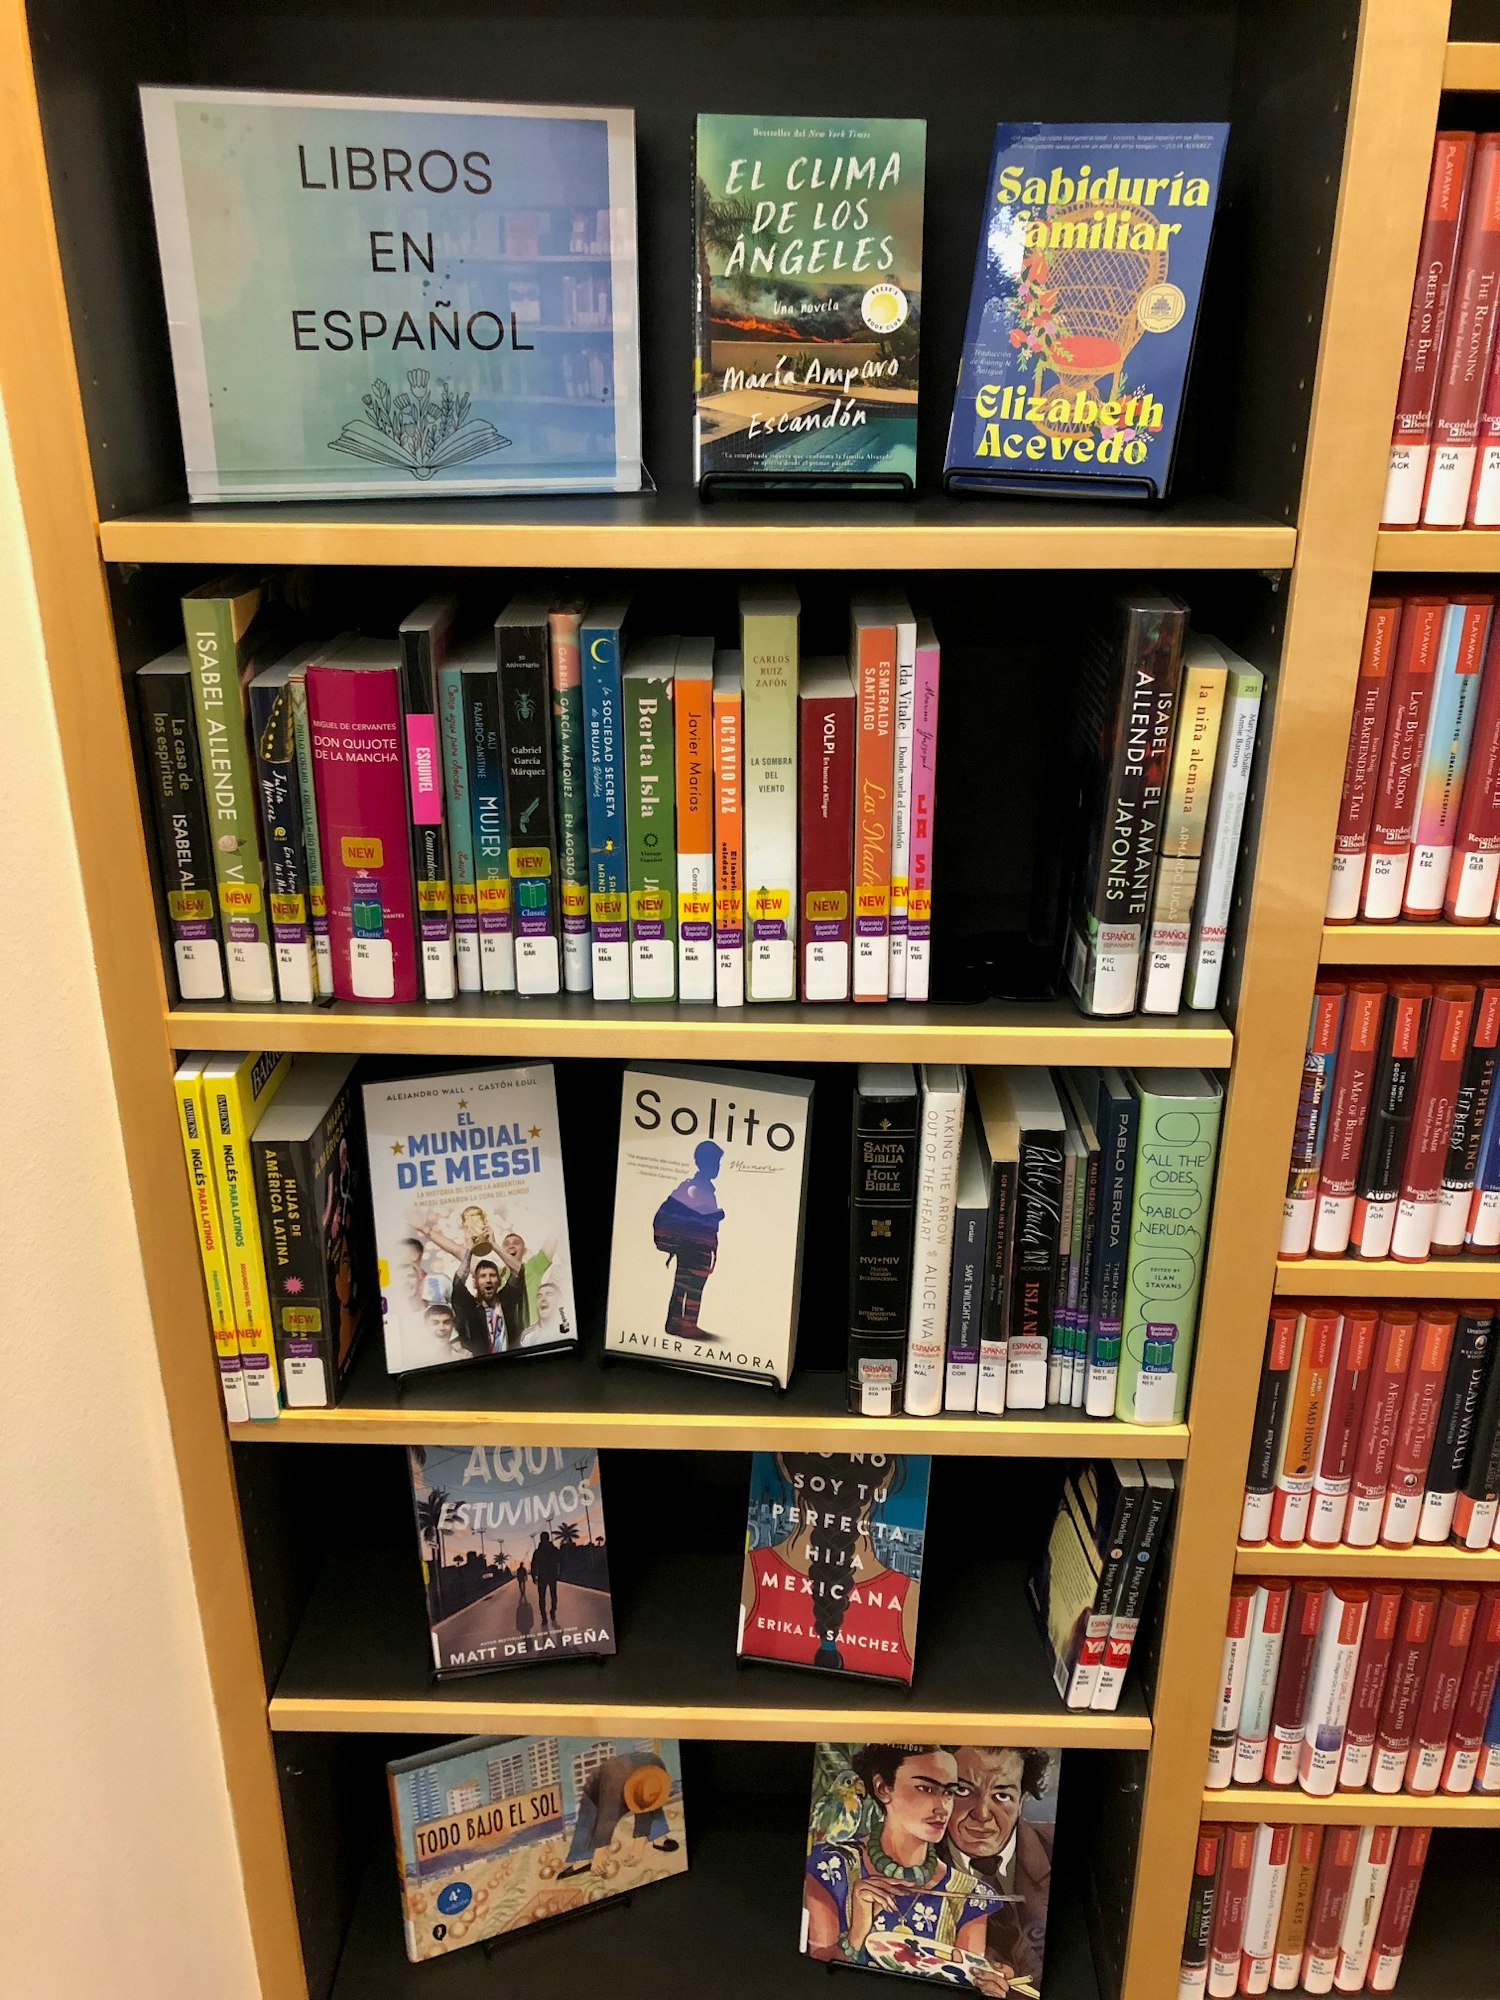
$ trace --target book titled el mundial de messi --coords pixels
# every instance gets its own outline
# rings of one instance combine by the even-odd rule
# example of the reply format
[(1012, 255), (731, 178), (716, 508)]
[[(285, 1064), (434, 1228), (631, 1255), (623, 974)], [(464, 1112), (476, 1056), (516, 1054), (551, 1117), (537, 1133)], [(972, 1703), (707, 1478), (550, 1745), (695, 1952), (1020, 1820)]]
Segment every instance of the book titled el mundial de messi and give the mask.
[(641, 482), (634, 124), (631, 110), (147, 87), (141, 97), (190, 496), (195, 501), (639, 489)]
[(1227, 123), (1194, 124), (1002, 124), (997, 129), (946, 461), (949, 490), (1160, 499), (1168, 490), (1219, 189)]

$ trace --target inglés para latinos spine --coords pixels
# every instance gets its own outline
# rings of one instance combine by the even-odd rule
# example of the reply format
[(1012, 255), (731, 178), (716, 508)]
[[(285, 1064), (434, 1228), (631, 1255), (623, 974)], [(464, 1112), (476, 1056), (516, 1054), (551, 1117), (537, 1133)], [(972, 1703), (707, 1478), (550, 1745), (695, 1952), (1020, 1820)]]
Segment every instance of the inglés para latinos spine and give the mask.
[(553, 995), (561, 991), (561, 954), (548, 653), (548, 608), (545, 598), (512, 600), (496, 621), (495, 638), (500, 687), (501, 738), (508, 838), (507, 866), (512, 886), (517, 991), (524, 995)]
[(593, 991), (596, 1000), (625, 1001), (631, 997), (625, 849), (624, 742), (620, 683), (629, 613), (628, 600), (591, 606), (580, 627), (586, 755)]
[(741, 585), (739, 596), (743, 685), (743, 807), (746, 889), (746, 991), (750, 1002), (789, 1001), (796, 996), (797, 764), (797, 701), (800, 603), (796, 592), (786, 584), (767, 581)]
[(714, 875), (715, 994), (718, 1007), (740, 1007), (745, 1001), (744, 926), (743, 765), (743, 679), (739, 652), (720, 648), (715, 655), (713, 683), (715, 868)]
[(1455, 260), (1476, 135), (1462, 132), (1439, 132), (1436, 137), (1394, 421), (1387, 481), (1381, 517), (1383, 526), (1416, 526), (1427, 479), (1434, 409), (1440, 376)]
[(437, 671), (437, 685), (444, 763), (444, 787), (447, 816), (457, 987), (462, 994), (482, 991), (473, 830), (469, 793), (469, 765), (465, 712), (465, 676), (460, 664), (447, 660)]
[(633, 649), (622, 678), (625, 761), (626, 848), (629, 909), (631, 999), (638, 1001), (672, 1000), (676, 994), (676, 955), (675, 885), (676, 877), (673, 686), (678, 639), (643, 640)]
[(1391, 688), (1391, 661), (1401, 625), (1401, 600), (1377, 597), (1368, 607), (1340, 804), (1325, 921), (1350, 923), (1358, 916), (1376, 782), (1384, 743)]
[(906, 998), (910, 1002), (927, 1002), (931, 984), (933, 864), (936, 793), (936, 760), (941, 646), (930, 618), (918, 619), (913, 731), (912, 800), (909, 854), (908, 889)]
[(583, 715), (580, 635), (582, 606), (566, 605), (553, 608), (548, 616), (551, 674), (553, 749), (556, 789), (559, 888), (562, 932), (563, 988), (569, 992), (589, 992), (592, 987), (592, 953), (588, 887), (587, 758)]
[(398, 627), (408, 799), (414, 867), (423, 998), (436, 1003), (452, 1000), (457, 989), (450, 868), (444, 822), (442, 750), (440, 745), (436, 676), (451, 643), (458, 602), (451, 597), (427, 600)]
[(192, 1197), (210, 1321), (215, 1347), (226, 1416), (230, 1423), (250, 1421), (216, 1186), (206, 1123), (202, 1081), (203, 1057), (188, 1057), (178, 1066), (175, 1079), (180, 1128)]
[(205, 1064), (203, 1079), (205, 1115), (224, 1238), (227, 1265), (250, 1419), (273, 1420), (280, 1414), (280, 1385), (250, 1146), (256, 1122), (289, 1073), (292, 1058), (272, 1051), (218, 1057)]
[(804, 1001), (845, 1001), (850, 993), (851, 874), (855, 745), (855, 693), (848, 667), (841, 657), (806, 661), (799, 688), (801, 810), (799, 832), (799, 896), (801, 920), (801, 996)]
[(216, 911), (214, 864), (193, 704), (192, 670), (184, 647), (140, 668), (135, 679), (145, 762), (144, 781), (153, 813), (159, 869), (178, 991), (183, 1001), (219, 1000), (225, 996), (224, 963)]
[(678, 647), (673, 686), (676, 799), (678, 992), (683, 1001), (711, 1003), (715, 1000), (714, 885), (713, 641), (705, 638), (683, 638)]
[(854, 920), (852, 990), (855, 1001), (880, 1001), (889, 998), (890, 942), (889, 934), (897, 632), (893, 613), (877, 601), (855, 601), (851, 604), (849, 657), (856, 695), (856, 735), (852, 880)]

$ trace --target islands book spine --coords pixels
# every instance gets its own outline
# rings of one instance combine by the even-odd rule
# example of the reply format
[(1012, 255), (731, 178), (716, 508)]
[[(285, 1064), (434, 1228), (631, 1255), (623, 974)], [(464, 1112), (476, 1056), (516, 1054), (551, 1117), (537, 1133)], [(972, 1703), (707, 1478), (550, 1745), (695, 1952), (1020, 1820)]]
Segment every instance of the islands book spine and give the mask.
[(444, 818), (442, 753), (440, 744), (436, 674), (450, 642), (457, 603), (450, 599), (426, 603), (398, 628), (407, 788), (416, 900), (417, 931), (421, 955), (422, 997), (431, 1003), (453, 1000), (457, 989), (450, 866)]
[(477, 908), (475, 854), (469, 791), (469, 764), (465, 715), (465, 675), (458, 663), (446, 662), (438, 669), (437, 686), (442, 738), (457, 989), (461, 993), (479, 993), (483, 986)]
[(249, 715), (262, 814), (263, 841), (278, 992), (282, 1003), (309, 1004), (318, 996), (316, 957), (311, 926), (311, 895), (305, 843), (290, 680), (286, 676), (268, 684), (262, 677), (251, 682), (248, 692)]
[(482, 989), (486, 993), (516, 992), (516, 960), (500, 715), (501, 695), (498, 670), (492, 658), (463, 664), (464, 726), (468, 758), (468, 789), (475, 876), (475, 893)]
[(552, 609), (548, 616), (551, 675), (553, 750), (556, 790), (559, 895), (562, 938), (562, 984), (566, 992), (589, 992), (592, 988), (592, 942), (589, 915), (587, 797), (587, 754), (583, 712), (579, 606), (569, 605)]
[(496, 622), (495, 635), (500, 691), (501, 735), (507, 827), (507, 869), (512, 887), (516, 989), (520, 995), (549, 996), (561, 992), (562, 978), (550, 697), (547, 612), (544, 604), (511, 605)]
[(676, 864), (673, 705), (673, 642), (667, 642), (665, 659), (631, 660), (622, 679), (625, 744), (625, 791), (631, 999), (639, 1002), (675, 999), (677, 943), (675, 911)]
[(193, 703), (192, 670), (185, 655), (177, 665), (168, 658), (156, 670), (138, 672), (135, 681), (144, 752), (144, 781), (152, 810), (160, 878), (179, 997), (186, 1002), (221, 1000), (227, 991), (216, 906), (214, 863)]
[(1396, 407), (1381, 520), (1384, 527), (1415, 526), (1420, 517), (1430, 454), (1434, 408), (1441, 369), (1455, 261), (1475, 142), (1473, 133), (1439, 132), (1436, 137)]

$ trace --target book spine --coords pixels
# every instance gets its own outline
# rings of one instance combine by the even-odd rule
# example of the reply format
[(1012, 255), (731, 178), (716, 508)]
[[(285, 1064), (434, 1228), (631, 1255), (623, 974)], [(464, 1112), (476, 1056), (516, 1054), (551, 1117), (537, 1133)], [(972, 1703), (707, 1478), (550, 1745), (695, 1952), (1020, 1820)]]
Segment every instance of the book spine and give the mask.
[(1384, 1259), (1389, 1251), (1401, 1181), (1402, 1166), (1411, 1122), (1416, 1075), (1431, 988), (1410, 984), (1394, 988), (1386, 1007), (1360, 1169), (1350, 1241), (1359, 1258)]
[(465, 674), (457, 664), (446, 664), (438, 669), (438, 695), (444, 758), (457, 985), (460, 993), (478, 993), (483, 986), (479, 937), (474, 837), (469, 785), (469, 759), (466, 724)]
[(1323, 1827), (1316, 1822), (1294, 1825), (1292, 1832), (1292, 1845), (1272, 1968), (1271, 1991), (1294, 1993), (1300, 1984), (1303, 1954), (1323, 1844)]
[(1500, 1585), (1487, 1585), (1481, 1591), (1471, 1641), (1450, 1724), (1438, 1788), (1446, 1795), (1465, 1795), (1472, 1792), (1484, 1746), (1485, 1729), (1500, 1681)]
[(500, 727), (500, 685), (497, 667), (487, 664), (464, 668), (465, 732), (468, 754), (468, 786), (475, 874), (475, 891), (482, 990), (487, 993), (513, 993), (517, 990), (512, 888), (508, 867), (509, 847)]
[(1248, 1898), (1238, 1991), (1248, 1996), (1268, 1993), (1292, 1841), (1291, 1825), (1263, 1823), (1257, 1827), (1251, 1884)]
[(1435, 670), (1439, 655), (1446, 604), (1442, 599), (1412, 598), (1404, 606), (1393, 670), (1387, 724), (1370, 821), (1361, 913), (1366, 921), (1393, 921), (1399, 916), (1403, 900), (1417, 800), (1418, 776), (1425, 744)]
[(397, 672), (357, 672), (313, 664), (305, 676), (328, 901), (336, 998), (355, 1001), (411, 1001), (419, 997), (413, 888), (403, 764), (400, 686)]
[(1500, 1793), (1500, 1687), (1497, 1688), (1485, 1726), (1484, 1738), (1473, 1788), (1477, 1792), (1488, 1795)]
[(1442, 132), (1436, 138), (1396, 408), (1382, 519), (1385, 526), (1416, 526), (1427, 479), (1433, 419), (1458, 242), (1474, 146), (1474, 134)]
[(1301, 1578), (1294, 1580), (1272, 1711), (1271, 1737), (1268, 1746), (1265, 1779), (1269, 1787), (1286, 1788), (1296, 1783), (1303, 1741), (1311, 1673), (1328, 1598), (1327, 1586), (1323, 1581)]
[(295, 727), (289, 682), (276, 687), (249, 686), (248, 703), (262, 816), (263, 848), (279, 999), (286, 1004), (311, 1004), (317, 995), (316, 964), (310, 920), (310, 895), (303, 837), (300, 788), (296, 765)]
[(896, 656), (894, 700), (889, 919), (889, 998), (902, 1000), (908, 996), (907, 962), (914, 779), (916, 674), (916, 624), (907, 615), (898, 612), (896, 623)]
[(583, 706), (579, 611), (563, 607), (549, 612), (552, 732), (556, 795), (559, 895), (561, 925), (563, 989), (568, 992), (589, 992), (592, 988), (592, 945), (589, 915), (589, 861), (587, 803), (587, 752)]
[(247, 1126), (233, 1089), (205, 1083), (205, 1107), (247, 1403), (251, 1420), (272, 1420), (280, 1414), (279, 1381)]
[(1207, 1991), (1212, 2000), (1231, 2000), (1237, 1989), (1248, 1897), (1253, 1868), (1256, 1827), (1252, 1824), (1233, 1824), (1228, 1826), (1210, 1944)]
[(1263, 1778), (1271, 1725), (1272, 1708), (1290, 1600), (1291, 1582), (1280, 1579), (1262, 1579), (1257, 1586), (1251, 1616), (1242, 1701), (1234, 1745), (1231, 1775), (1234, 1783), (1258, 1785)]
[(1321, 1161), (1331, 1106), (1331, 1086), (1338, 1048), (1346, 990), (1343, 982), (1321, 979), (1316, 983), (1304, 1060), (1279, 1249), (1282, 1259), (1299, 1259), (1309, 1255), (1316, 1216)]
[(584, 627), (581, 632), (583, 660), (583, 703), (587, 753), (590, 911), (592, 944), (592, 990), (596, 1000), (624, 1001), (630, 998), (630, 958), (627, 908), (624, 743), (619, 626)]
[(1391, 662), (1402, 617), (1399, 599), (1373, 599), (1368, 607), (1340, 804), (1325, 921), (1332, 923), (1352, 921), (1358, 916), (1375, 791), (1385, 737), (1391, 687)]
[(1271, 1507), (1270, 1540), (1279, 1547), (1300, 1546), (1306, 1535), (1323, 1413), (1331, 1382), (1340, 1321), (1337, 1310), (1326, 1310), (1310, 1304), (1301, 1311), (1292, 1376), (1291, 1392)]
[[(1178, 1097), (1142, 1092), (1117, 1411), (1120, 1419), (1144, 1424), (1177, 1423), (1183, 1419), (1196, 1325), (1222, 1098)], [(1178, 1254), (1167, 1267), (1157, 1253), (1168, 1233)]]
[(710, 678), (679, 675), (674, 682), (673, 698), (676, 769), (677, 910), (678, 993), (683, 1002), (714, 1003), (716, 995), (714, 927), (714, 800), (712, 688)]
[(1466, 521), (1469, 527), (1486, 527), (1500, 524), (1500, 346), (1491, 352), (1477, 430), (1477, 456), (1470, 488)]
[(1482, 133), (1477, 140), (1464, 211), (1432, 426), (1432, 442), (1421, 520), (1425, 527), (1462, 527), (1466, 518), (1478, 452), (1479, 418), (1494, 344), (1496, 291), (1500, 281), (1500, 136)]
[(1395, 1849), (1373, 1942), (1365, 1990), (1376, 1993), (1388, 1993), (1396, 1987), (1433, 1830), (1424, 1826), (1403, 1826), (1397, 1831)]
[(1114, 1487), (1114, 1504), (1109, 1521), (1099, 1521), (1098, 1549), (1100, 1560), (1100, 1577), (1093, 1608), (1087, 1620), (1080, 1657), (1080, 1672), (1069, 1697), (1069, 1706), (1109, 1710), (1117, 1706), (1118, 1692), (1111, 1699), (1100, 1687), (1100, 1677), (1106, 1666), (1109, 1640), (1114, 1618), (1121, 1613), (1125, 1585), (1142, 1532), (1141, 1516), (1148, 1492), (1143, 1483), (1118, 1481)]
[(817, 698), (805, 694), (800, 701), (799, 773), (802, 793), (800, 818), (801, 998), (807, 1002), (848, 1000), (850, 989), (850, 922), (855, 729), (853, 692)]
[(152, 809), (165, 914), (179, 996), (185, 1003), (225, 998), (225, 974), (216, 913), (214, 859), (207, 814), (190, 673), (138, 675), (136, 685), (145, 757), (145, 781)]
[(1331, 1581), (1309, 1686), (1303, 1741), (1298, 1764), (1298, 1782), (1302, 1790), (1315, 1796), (1331, 1796), (1336, 1788), (1342, 1756), (1344, 1734), (1369, 1601), (1369, 1587)]
[(856, 1089), (853, 1116), (851, 1178), (849, 1313), (850, 1334), (905, 1343), (911, 1294), (915, 1196), (920, 1142), (911, 1122), (912, 1098), (888, 1098)]
[(1344, 1530), (1345, 1543), (1354, 1547), (1376, 1547), (1383, 1521), (1395, 1441), (1406, 1390), (1406, 1381), (1416, 1337), (1416, 1313), (1402, 1308), (1386, 1308), (1377, 1331), (1359, 1445), (1354, 1467)]
[(1312, 1546), (1335, 1547), (1342, 1541), (1370, 1383), (1379, 1313), (1351, 1302), (1341, 1312), (1336, 1359), (1320, 1425), (1312, 1502), (1305, 1539)]
[(308, 894), (317, 989), (322, 998), (333, 995), (333, 957), (317, 800), (311, 725), (308, 712), (305, 672), (298, 671), (289, 676)]
[(1275, 1304), (1271, 1312), (1253, 1426), (1251, 1449), (1239, 1535), (1243, 1543), (1260, 1543), (1269, 1539), (1277, 1471), (1282, 1455), (1300, 1315), (1296, 1305)]
[(1404, 919), (1437, 919), (1444, 904), (1481, 683), (1481, 675), (1494, 599), (1457, 599), (1447, 607), (1439, 666), (1434, 681), (1429, 724), (1419, 775), (1413, 841), (1402, 907)]
[(1175, 1014), (1181, 1005), (1191, 934), (1191, 919), (1197, 892), (1228, 674), (1222, 666), (1183, 674), (1156, 880), (1153, 894), (1140, 1008), (1145, 1013)]
[(1334, 1990), (1343, 1994), (1363, 1991), (1375, 1930), (1386, 1888), (1397, 1828), (1389, 1824), (1361, 1826), (1359, 1846), (1334, 1975)]
[(550, 680), (545, 619), (533, 622), (503, 621), (495, 627), (500, 690), (501, 744), (508, 841), (506, 859), (512, 887), (516, 989), (520, 995), (557, 995), (562, 988), (561, 941), (550, 717)]
[(949, 1294), (943, 1408), (951, 1412), (973, 1413), (977, 1408), (980, 1326), (986, 1273), (988, 1206), (956, 1208)]
[(1010, 1159), (992, 1162), (988, 1241), (988, 1265), (980, 1333), (977, 1409), (980, 1413), (998, 1415), (1005, 1412), (1008, 1370), (1010, 1292), (1009, 1277), (1013, 1254), (1018, 1198), (1019, 1161)]
[(1500, 1090), (1493, 1089), (1482, 1131), (1475, 1171), (1475, 1183), (1465, 1229), (1464, 1250), (1466, 1255), (1491, 1255), (1500, 1243)]
[(1107, 1419), (1114, 1417), (1122, 1340), (1140, 1104), (1127, 1088), (1122, 1096), (1106, 1098), (1101, 1092), (1100, 1139), (1100, 1187), (1090, 1303), (1084, 1406), (1088, 1416)]
[(1226, 1827), (1215, 1823), (1203, 1823), (1199, 1826), (1179, 1977), (1178, 2000), (1201, 2000), (1206, 1993), (1210, 1941), (1212, 1936), (1218, 1879), (1226, 1832)]
[(1238, 1579), (1231, 1585), (1214, 1720), (1212, 1724), (1205, 1785), (1209, 1789), (1225, 1789), (1230, 1785), (1234, 1772), (1236, 1742), (1245, 1687), (1257, 1585), (1250, 1579)]
[(1494, 1360), (1494, 1319), (1489, 1305), (1462, 1306), (1457, 1314), (1447, 1372), (1437, 1410), (1416, 1540), (1428, 1544), (1446, 1544), (1451, 1532), (1459, 1488), (1467, 1472), (1487, 1377)]
[(1429, 1795), (1435, 1793), (1440, 1778), (1466, 1662), (1475, 1631), (1480, 1598), (1475, 1588), (1444, 1588), (1438, 1610), (1420, 1698), (1416, 1710), (1403, 1787), (1408, 1794)]
[[(1444, 916), (1452, 923), (1486, 923), (1492, 919), (1500, 880), (1500, 626), (1493, 619), (1470, 747), (1470, 761), (1455, 831), (1454, 857), (1444, 901)], [(1500, 444), (1495, 445), (1496, 456), (1500, 459)]]
[(1383, 981), (1351, 981), (1346, 994), (1326, 1132), (1321, 1156), (1316, 1207), (1310, 1248), (1313, 1256), (1344, 1256), (1352, 1229), (1362, 1153), (1376, 1073), (1387, 995)]
[(243, 1002), (272, 1002), (276, 997), (258, 822), (257, 799), (240, 688), (232, 600), (189, 596), (183, 599), (184, 628), (191, 669), (200, 758), (203, 770), (230, 998)]
[(176, 1083), (179, 1122), (192, 1197), (210, 1324), (213, 1336), (226, 1417), (230, 1423), (248, 1422), (250, 1418), (211, 1151), (206, 1127), (202, 1082), (196, 1074), (177, 1076)]
[(914, 701), (912, 783), (906, 959), (906, 998), (911, 1003), (927, 1003), (931, 988), (933, 866), (936, 792), (936, 766), (940, 663), (940, 648), (936, 637), (919, 628)]
[(627, 874), (629, 905), (631, 998), (636, 1001), (672, 1000), (676, 994), (675, 847), (675, 805), (672, 682), (668, 668), (660, 674), (626, 674), (623, 684), (625, 744)]
[(1091, 1283), (1094, 1260), (1094, 1246), (1101, 1224), (1100, 1209), (1100, 1179), (1103, 1165), (1101, 1151), (1096, 1141), (1082, 1164), (1083, 1192), (1081, 1199), (1082, 1220), (1078, 1253), (1073, 1264), (1074, 1295), (1070, 1302), (1072, 1353), (1071, 1407), (1086, 1409), (1088, 1359), (1091, 1330)]
[(1500, 1359), (1490, 1367), (1477, 1420), (1468, 1465), (1455, 1505), (1452, 1531), (1453, 1539), (1462, 1546), (1476, 1551), (1486, 1548), (1500, 1528), (1500, 1412)]
[(1174, 1488), (1148, 1480), (1142, 1501), (1138, 1531), (1121, 1589), (1119, 1608), (1111, 1617), (1104, 1657), (1090, 1706), (1096, 1711), (1114, 1712), (1118, 1705), (1153, 1576), (1170, 1516)]
[(1021, 1133), (1015, 1237), (1010, 1280), (1007, 1357), (1006, 1409), (1045, 1409), (1051, 1320), (1061, 1213), (1064, 1161), (1061, 1132), (1038, 1130)]
[(1455, 1099), (1431, 1242), (1432, 1255), (1451, 1256), (1462, 1254), (1477, 1171), (1481, 1143), (1500, 1056), (1500, 983), (1483, 983), (1477, 991), (1469, 1042)]
[(1195, 906), (1185, 988), (1186, 1005), (1194, 1009), (1211, 1009), (1217, 1005), (1240, 853), (1241, 836), (1253, 768), (1264, 684), (1261, 673), (1240, 668), (1231, 672), (1210, 801), (1208, 827)]
[(1363, 1790), (1369, 1775), (1393, 1648), (1396, 1640), (1403, 1599), (1401, 1585), (1374, 1581), (1370, 1586), (1370, 1602), (1354, 1678), (1338, 1775), (1338, 1790)]
[(423, 998), (435, 1004), (451, 1001), (457, 992), (450, 869), (443, 812), (443, 773), (435, 683), (436, 653), (446, 646), (447, 627), (438, 640), (431, 631), (402, 629), (398, 637), (402, 652), (402, 696), (407, 793)]
[(789, 1001), (796, 996), (797, 752), (798, 621), (796, 613), (748, 613), (742, 617), (744, 794), (743, 809), (747, 911), (746, 990), (751, 1003)]
[(714, 880), (715, 994), (718, 1007), (741, 1007), (745, 999), (744, 950), (744, 870), (741, 755), (743, 712), (742, 692), (737, 686), (715, 691), (713, 698), (715, 780), (715, 875)]
[(854, 934), (852, 994), (856, 1001), (881, 1001), (889, 997), (889, 912), (891, 869), (891, 832), (894, 761), (895, 627), (876, 623), (855, 627), (856, 736), (853, 857)]
[(1390, 1660), (1373, 1758), (1369, 1770), (1369, 1788), (1376, 1793), (1393, 1794), (1403, 1789), (1417, 1710), (1420, 1700), (1442, 1593), (1436, 1587), (1418, 1585), (1407, 1588), (1403, 1601), (1400, 1624)]
[(304, 1144), (251, 1141), (262, 1241), (265, 1248), (271, 1322), (287, 1409), (329, 1407), (334, 1400), (330, 1389), (337, 1379), (338, 1300), (329, 1296), (320, 1227), (321, 1205), (309, 1150)]
[(1455, 1106), (1472, 1024), (1476, 990), (1472, 985), (1447, 984), (1437, 986), (1429, 1012), (1414, 1094), (1412, 1117), (1402, 1171), (1402, 1183), (1391, 1240), (1390, 1255), (1399, 1262), (1422, 1262), (1429, 1256)]
[(1322, 1859), (1307, 1928), (1302, 1971), (1302, 1990), (1309, 1995), (1325, 1995), (1332, 1991), (1338, 1952), (1358, 1854), (1360, 1828), (1352, 1825), (1334, 1825), (1326, 1829)]
[(908, 1415), (933, 1416), (942, 1408), (949, 1277), (951, 1271), (958, 1154), (963, 1122), (963, 1089), (931, 1088), (923, 1081), (922, 1118), (916, 1188), (912, 1283), (908, 1329), (904, 1409)]
[(1069, 1366), (1069, 1338), (1067, 1329), (1068, 1293), (1076, 1202), (1078, 1160), (1075, 1150), (1065, 1141), (1064, 1145), (1059, 1208), (1058, 1240), (1053, 1277), (1051, 1310), (1047, 1326), (1048, 1341), (1045, 1407), (1055, 1407), (1068, 1400), (1062, 1383)]

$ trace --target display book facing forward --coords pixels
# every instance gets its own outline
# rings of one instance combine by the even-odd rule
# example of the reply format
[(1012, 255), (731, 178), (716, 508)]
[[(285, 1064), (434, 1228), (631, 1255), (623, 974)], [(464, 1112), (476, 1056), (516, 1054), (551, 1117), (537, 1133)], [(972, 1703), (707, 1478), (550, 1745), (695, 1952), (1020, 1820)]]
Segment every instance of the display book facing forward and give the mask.
[(629, 110), (148, 86), (140, 92), (190, 498), (199, 501), (639, 489), (641, 458), (633, 113)]
[(1169, 488), (1219, 186), (1227, 125), (1000, 124), (996, 132), (946, 460), (946, 482), (951, 490), (1162, 499)]
[(597, 1735), (590, 1737), (473, 1737), (387, 1764), (407, 1955), (415, 1963), (573, 1913), (685, 1871), (688, 1865), (679, 1747), (675, 1740)]
[(698, 114), (695, 149), (695, 477), (706, 491), (745, 484), (819, 488), (847, 483), (912, 492), (916, 474), (925, 124), (922, 120), (787, 118)]
[(801, 1942), (804, 1953), (826, 1962), (928, 1978), (988, 1993), (1039, 1996), (1042, 1990), (1061, 1753), (1056, 1748), (1011, 1746), (821, 1743), (816, 1747), (804, 1882)]
[(1151, 1424), (1180, 1422), (1185, 1412), (1223, 1095), (1216, 1079), (1202, 1072), (1009, 1068), (861, 1066), (854, 1101), (850, 1208), (849, 1405), (862, 1415), (1008, 1412), (1070, 1406), (1100, 1418)]

